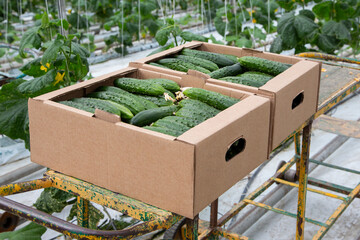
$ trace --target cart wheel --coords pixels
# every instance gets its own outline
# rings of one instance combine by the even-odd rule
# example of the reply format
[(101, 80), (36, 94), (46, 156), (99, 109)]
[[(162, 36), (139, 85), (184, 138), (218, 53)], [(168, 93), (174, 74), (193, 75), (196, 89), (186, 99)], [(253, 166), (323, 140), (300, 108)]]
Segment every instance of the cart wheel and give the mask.
[(183, 218), (171, 227), (165, 231), (163, 240), (164, 239), (173, 239), (180, 240), (184, 239), (182, 237), (181, 228), (184, 226), (186, 218)]
[(0, 218), (0, 233), (3, 232), (13, 231), (16, 227), (18, 223), (19, 219), (19, 217), (7, 212), (6, 212), (2, 214)]
[[(288, 169), (280, 178), (284, 180), (292, 182), (296, 182), (297, 178), (296, 173), (296, 171), (292, 169)], [(286, 161), (282, 160), (278, 165), (277, 170), (276, 168), (276, 172), (282, 167), (286, 164)]]

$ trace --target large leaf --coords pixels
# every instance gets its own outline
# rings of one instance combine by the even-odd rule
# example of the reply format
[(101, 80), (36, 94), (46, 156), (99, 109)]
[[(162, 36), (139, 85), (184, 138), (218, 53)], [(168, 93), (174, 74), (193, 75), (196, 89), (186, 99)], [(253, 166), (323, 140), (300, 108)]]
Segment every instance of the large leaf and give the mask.
[(330, 19), (333, 12), (333, 1), (324, 1), (315, 5), (312, 9), (312, 10), (316, 15), (319, 19), (323, 19), (328, 20)]
[(207, 42), (208, 40), (209, 39), (201, 35), (197, 34), (187, 31), (183, 31), (180, 35), (185, 41), (192, 41), (194, 40), (203, 42)]
[(299, 11), (299, 15), (302, 15), (307, 17), (314, 21), (315, 19), (315, 15), (311, 10), (305, 9), (303, 9)]
[(35, 59), (22, 66), (20, 69), (24, 74), (35, 77), (39, 77), (45, 74), (45, 71), (41, 69), (42, 65), (41, 62), (41, 58), (36, 58), (38, 59)]
[(351, 37), (350, 32), (348, 28), (344, 22), (336, 22), (331, 20), (325, 23), (322, 29), (322, 31), (325, 35), (332, 36), (333, 36), (340, 40), (351, 40)]
[(220, 35), (224, 36), (225, 34), (226, 23), (222, 20), (222, 17), (218, 17), (218, 16), (214, 18), (214, 24), (217, 31)]
[[(64, 44), (63, 40), (59, 37), (57, 37), (52, 43), (45, 51), (41, 60), (41, 63), (45, 66), (48, 62), (49, 64), (54, 60), (55, 60), (59, 53), (60, 49)], [(58, 36), (60, 36), (59, 34)]]
[(7, 232), (0, 233), (0, 240), (25, 240), (23, 239), (30, 240), (41, 240), (41, 236), (47, 231), (46, 227), (37, 224), (33, 222), (31, 222), (31, 223), (20, 229), (15, 231)]
[(317, 45), (321, 50), (327, 53), (333, 53), (338, 47), (338, 42), (334, 37), (321, 34), (318, 38)]
[(163, 28), (162, 28), (156, 33), (155, 38), (159, 44), (159, 45), (164, 46), (167, 42), (169, 38), (169, 35), (171, 31), (171, 26), (167, 26)]
[(246, 38), (247, 37), (241, 37), (241, 38), (236, 40), (235, 43), (236, 46), (238, 47), (242, 47), (251, 48), (252, 46), (252, 42), (251, 40)]
[(290, 49), (295, 47), (298, 41), (297, 33), (296, 29), (294, 25), (295, 17), (293, 13), (289, 13), (285, 14), (280, 18), (278, 22), (278, 26), (277, 30), (278, 32), (281, 36), (283, 44), (290, 48)]
[(277, 53), (281, 53), (283, 49), (282, 44), (283, 46), (282, 40), (280, 36), (277, 36), (274, 40), (272, 44), (271, 43), (270, 52)]
[(350, 18), (355, 12), (355, 9), (347, 3), (345, 2), (339, 1), (335, 3), (335, 18), (337, 21), (346, 20)]
[(69, 200), (74, 197), (72, 194), (66, 192), (56, 188), (46, 188), (41, 194), (34, 204), (34, 205), (38, 210), (51, 214), (55, 212), (61, 212), (68, 204), (69, 206), (68, 200)]
[(72, 57), (70, 61), (71, 62), (70, 66), (71, 76), (72, 81), (75, 82), (83, 79), (87, 74), (89, 70), (89, 66), (86, 58), (81, 58), (79, 54), (76, 54), (78, 55)]
[(296, 30), (297, 34), (300, 39), (304, 38), (309, 35), (310, 35), (320, 27), (311, 19), (306, 16), (302, 15), (298, 15), (297, 17), (296, 15), (294, 22), (294, 26)]
[(90, 55), (89, 51), (85, 48), (79, 44), (75, 42), (71, 42), (71, 46), (73, 54), (76, 55), (80, 55), (80, 57), (85, 58), (89, 57)]
[(20, 43), (19, 52), (22, 57), (25, 57), (24, 50), (25, 48), (29, 48), (33, 47), (37, 49), (40, 48), (41, 44), (41, 38), (38, 32), (40, 27), (32, 27), (25, 32), (21, 39)]
[[(100, 210), (93, 206), (94, 205), (90, 203), (89, 206), (89, 228), (93, 229), (97, 229), (97, 226), (100, 220), (104, 218), (104, 215)], [(77, 217), (77, 206), (78, 205), (74, 204), (71, 209), (68, 218), (67, 216), (67, 221), (71, 221), (74, 217)]]
[(51, 69), (44, 75), (25, 82), (21, 83), (17, 88), (19, 92), (24, 93), (34, 94), (37, 93), (43, 93), (56, 89), (56, 87), (52, 85), (53, 82), (55, 78), (56, 73), (56, 69)]

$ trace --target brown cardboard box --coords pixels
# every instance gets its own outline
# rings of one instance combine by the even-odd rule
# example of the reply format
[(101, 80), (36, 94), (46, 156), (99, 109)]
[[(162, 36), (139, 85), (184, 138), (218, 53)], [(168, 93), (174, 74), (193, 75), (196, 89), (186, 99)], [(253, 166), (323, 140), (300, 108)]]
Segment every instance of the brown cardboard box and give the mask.
[(208, 76), (207, 82), (219, 85), (254, 93), (257, 95), (267, 97), (271, 100), (271, 134), (270, 149), (273, 150), (290, 134), (317, 111), (319, 85), (321, 70), (321, 64), (317, 62), (305, 60), (300, 58), (270, 53), (249, 49), (213, 44), (198, 42), (194, 41), (150, 56), (131, 63), (130, 66), (159, 71), (165, 73), (172, 74), (183, 77), (188, 75), (193, 76), (196, 71), (191, 70), (187, 73), (153, 66), (145, 63), (156, 61), (166, 56), (170, 56), (179, 52), (186, 47), (204, 51), (234, 55), (238, 57), (247, 56), (254, 56), (285, 63), (293, 64), (293, 66), (284, 72), (278, 75), (264, 85), (259, 88), (212, 79)]
[[(86, 95), (102, 85), (112, 85), (114, 80), (122, 76), (141, 78), (165, 78), (173, 80), (184, 86), (200, 85), (192, 79), (183, 80), (178, 77), (129, 67), (113, 73), (55, 91), (29, 100), (30, 135), (31, 139), (31, 160), (36, 163), (142, 201), (187, 217), (192, 218), (204, 208), (260, 164), (268, 158), (268, 146), (270, 127), (270, 101), (266, 98), (255, 96), (254, 94), (206, 83), (200, 87), (219, 92), (242, 100), (214, 117), (194, 127), (177, 138), (148, 130), (122, 122), (114, 115), (103, 112), (93, 114), (72, 108), (56, 102)], [(227, 162), (225, 155), (230, 145), (237, 139), (242, 139), (244, 150)]]

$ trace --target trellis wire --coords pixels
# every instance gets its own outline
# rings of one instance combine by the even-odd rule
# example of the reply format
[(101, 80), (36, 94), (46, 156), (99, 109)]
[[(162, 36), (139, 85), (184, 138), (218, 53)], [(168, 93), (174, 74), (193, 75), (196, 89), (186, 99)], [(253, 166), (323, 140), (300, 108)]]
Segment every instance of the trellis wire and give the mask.
[(226, 17), (225, 22), (225, 27), (224, 36), (224, 40), (226, 43), (227, 28), (228, 19), (227, 12), (227, 0), (225, 0), (225, 19)]
[[(85, 5), (85, 9), (86, 23), (86, 34), (89, 39), (89, 25), (88, 21), (87, 8), (87, 0), (84, 1)], [(88, 48), (89, 53), (90, 51), (90, 42), (89, 40), (87, 44)]]
[(125, 37), (123, 37), (124, 21), (124, 12), (123, 1), (125, 0), (121, 0), (121, 22), (122, 20), (121, 25), (121, 43), (122, 57), (124, 57), (124, 43), (123, 38)]
[[(48, 6), (48, 2), (49, 1), (45, 0), (46, 13), (48, 16), (49, 13)], [(51, 28), (50, 30), (50, 34), (51, 40), (53, 38)], [(60, 9), (59, 10), (60, 12)]]

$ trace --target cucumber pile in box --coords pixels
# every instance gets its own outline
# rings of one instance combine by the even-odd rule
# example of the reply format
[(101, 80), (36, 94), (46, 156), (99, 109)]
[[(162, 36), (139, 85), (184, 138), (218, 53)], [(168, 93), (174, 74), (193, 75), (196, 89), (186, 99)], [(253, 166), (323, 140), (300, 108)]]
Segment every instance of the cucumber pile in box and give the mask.
[(240, 101), (240, 100), (218, 93), (198, 88), (186, 88), (183, 92), (177, 83), (171, 80), (159, 78), (150, 79), (120, 78), (114, 81), (114, 86), (101, 86), (85, 97), (72, 99), (67, 101), (61, 101), (62, 104), (93, 113), (98, 109), (118, 115), (122, 118), (123, 121), (143, 128), (173, 136), (178, 136), (191, 128), (216, 115), (227, 108)]
[(190, 69), (198, 71), (209, 75), (211, 78), (254, 87), (260, 87), (277, 75), (288, 69), (291, 65), (252, 56), (245, 56), (238, 58), (236, 56), (202, 51), (185, 48), (175, 56), (166, 57), (155, 62), (148, 63), (154, 66), (185, 72), (186, 72)]

